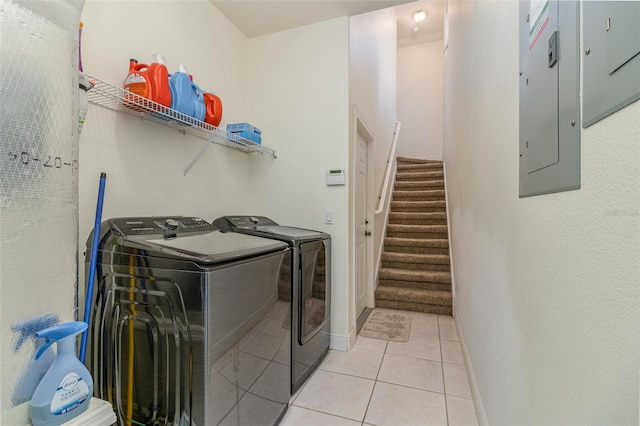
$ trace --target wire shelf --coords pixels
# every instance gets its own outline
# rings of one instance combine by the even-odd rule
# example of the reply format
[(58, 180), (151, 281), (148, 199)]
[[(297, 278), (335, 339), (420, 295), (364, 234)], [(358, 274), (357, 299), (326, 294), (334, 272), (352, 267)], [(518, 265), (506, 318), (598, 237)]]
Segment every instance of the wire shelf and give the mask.
[(89, 78), (95, 85), (87, 92), (88, 102), (113, 110), (142, 118), (197, 137), (207, 141), (190, 164), (184, 171), (185, 175), (211, 142), (247, 153), (258, 153), (267, 154), (277, 158), (277, 151), (240, 137), (234, 134), (189, 116), (113, 85), (91, 76)]

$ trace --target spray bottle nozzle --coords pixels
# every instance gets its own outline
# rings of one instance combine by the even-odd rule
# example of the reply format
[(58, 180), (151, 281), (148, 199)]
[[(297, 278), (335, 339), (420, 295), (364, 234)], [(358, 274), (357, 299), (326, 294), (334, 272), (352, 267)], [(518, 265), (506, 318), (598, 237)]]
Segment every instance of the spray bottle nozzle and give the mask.
[(36, 337), (45, 338), (45, 342), (36, 354), (35, 359), (37, 359), (54, 343), (59, 342), (58, 351), (60, 353), (65, 353), (74, 350), (75, 336), (88, 328), (87, 323), (80, 321), (74, 321), (65, 323), (37, 332)]

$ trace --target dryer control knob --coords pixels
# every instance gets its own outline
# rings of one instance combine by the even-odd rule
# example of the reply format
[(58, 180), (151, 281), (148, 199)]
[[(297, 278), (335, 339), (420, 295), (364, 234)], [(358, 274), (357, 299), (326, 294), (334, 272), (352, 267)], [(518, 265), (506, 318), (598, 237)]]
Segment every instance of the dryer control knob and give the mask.
[(256, 225), (260, 222), (259, 221), (256, 217), (251, 216), (249, 219), (249, 220), (252, 224)]
[(180, 224), (179, 222), (174, 219), (169, 218), (165, 220), (165, 225), (166, 225), (168, 229), (173, 230), (177, 229)]

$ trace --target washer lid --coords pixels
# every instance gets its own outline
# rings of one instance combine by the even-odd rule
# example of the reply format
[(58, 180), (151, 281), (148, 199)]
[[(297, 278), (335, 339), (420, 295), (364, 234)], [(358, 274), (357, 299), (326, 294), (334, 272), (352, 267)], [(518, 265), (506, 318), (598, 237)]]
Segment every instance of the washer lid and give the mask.
[(296, 227), (286, 226), (282, 226), (265, 216), (245, 216), (238, 215), (234, 216), (223, 216), (218, 218), (213, 221), (213, 225), (224, 232), (231, 231), (246, 234), (260, 236), (267, 238), (277, 239), (294, 244), (304, 241), (310, 240), (329, 239), (330, 235), (325, 232)]
[(318, 231), (310, 230), (302, 228), (291, 227), (285, 226), (266, 226), (262, 227), (257, 227), (256, 230), (263, 233), (271, 235), (285, 237), (289, 238), (293, 240), (316, 238), (323, 237), (325, 233)]
[(129, 237), (127, 240), (145, 245), (148, 251), (160, 251), (164, 258), (168, 255), (183, 259), (187, 259), (206, 264), (227, 262), (233, 260), (254, 256), (286, 248), (287, 244), (282, 242), (249, 235), (233, 233), (222, 233), (218, 230), (198, 235), (181, 236), (171, 239), (156, 238), (152, 239)]

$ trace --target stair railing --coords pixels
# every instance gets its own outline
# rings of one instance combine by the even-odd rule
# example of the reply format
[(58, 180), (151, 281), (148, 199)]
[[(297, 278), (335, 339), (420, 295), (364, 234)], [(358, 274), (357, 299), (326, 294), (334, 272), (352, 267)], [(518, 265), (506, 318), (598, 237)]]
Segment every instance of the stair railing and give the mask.
[(386, 172), (384, 181), (382, 189), (380, 194), (378, 198), (378, 206), (374, 213), (377, 215), (383, 212), (389, 187), (390, 179), (392, 175), (393, 165), (395, 162), (395, 155), (398, 137), (401, 124), (401, 121), (396, 121), (394, 130), (392, 143), (386, 165)]

